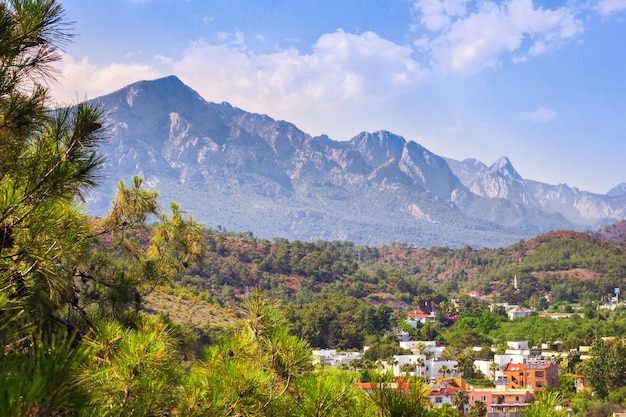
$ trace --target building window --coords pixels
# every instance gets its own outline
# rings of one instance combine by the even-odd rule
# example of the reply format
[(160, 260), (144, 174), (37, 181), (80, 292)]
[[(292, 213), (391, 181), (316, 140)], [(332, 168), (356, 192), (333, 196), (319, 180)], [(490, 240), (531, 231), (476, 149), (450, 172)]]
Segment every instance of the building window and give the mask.
[(435, 403), (439, 403), (438, 404), (442, 403), (442, 397), (436, 397), (435, 399)]
[(481, 400), (484, 404), (485, 403), (487, 399), (486, 396), (481, 396)]
[(543, 371), (538, 371), (535, 373), (535, 377), (538, 378), (544, 378), (545, 376), (545, 372)]

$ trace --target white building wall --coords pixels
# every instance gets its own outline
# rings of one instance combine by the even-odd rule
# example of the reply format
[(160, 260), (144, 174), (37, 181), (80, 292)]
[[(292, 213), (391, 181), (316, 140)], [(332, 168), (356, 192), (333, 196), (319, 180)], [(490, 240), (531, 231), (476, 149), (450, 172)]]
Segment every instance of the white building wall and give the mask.
[(389, 369), (393, 371), (394, 376), (400, 376), (405, 374), (402, 370), (403, 365), (410, 364), (415, 371), (409, 373), (409, 375), (418, 376), (425, 376), (425, 370), (426, 366), (418, 366), (418, 359), (421, 359), (425, 364), (426, 360), (425, 355), (394, 355), (395, 364), (386, 364), (385, 369), (387, 370)]
[(443, 377), (440, 372), (440, 368), (444, 365), (451, 371), (458, 365), (458, 362), (453, 360), (438, 360), (433, 358), (426, 361), (425, 377), (429, 379), (437, 379)]

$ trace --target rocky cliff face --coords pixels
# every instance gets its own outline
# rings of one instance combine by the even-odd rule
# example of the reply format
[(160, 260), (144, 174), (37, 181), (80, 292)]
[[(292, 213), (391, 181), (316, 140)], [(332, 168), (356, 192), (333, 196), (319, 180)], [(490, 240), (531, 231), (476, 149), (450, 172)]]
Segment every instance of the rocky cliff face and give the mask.
[(472, 159), (468, 159), (461, 162), (449, 159), (447, 161), (452, 169), (470, 191), (479, 196), (490, 198), (502, 198), (529, 209), (535, 209), (547, 214), (561, 214), (571, 223), (592, 227), (626, 217), (626, 192), (619, 185), (605, 195), (601, 195), (579, 190), (564, 184), (552, 185), (530, 180), (525, 180), (516, 172), (511, 163), (506, 157), (502, 157), (490, 167)]
[(225, 103), (209, 103), (174, 76), (158, 80), (139, 82), (97, 99), (108, 115), (111, 138), (101, 149), (107, 157), (103, 184), (90, 194), (88, 211), (100, 216), (107, 210), (119, 180), (128, 181), (134, 175), (143, 175), (148, 186), (158, 189), (164, 206), (171, 200), (177, 201), (187, 212), (210, 227), (221, 226), (233, 231), (251, 231), (257, 236), (269, 238), (345, 240), (375, 245), (397, 241), (411, 242), (421, 246), (500, 246), (555, 228), (586, 228), (624, 216), (624, 193), (617, 196), (599, 196), (563, 186), (552, 186), (525, 180), (516, 172), (508, 159), (503, 158), (490, 167), (474, 160), (457, 161), (444, 159), (416, 143), (385, 131), (359, 134), (347, 142), (334, 141), (326, 136), (312, 137), (288, 122), (273, 120), (269, 116), (249, 113)]

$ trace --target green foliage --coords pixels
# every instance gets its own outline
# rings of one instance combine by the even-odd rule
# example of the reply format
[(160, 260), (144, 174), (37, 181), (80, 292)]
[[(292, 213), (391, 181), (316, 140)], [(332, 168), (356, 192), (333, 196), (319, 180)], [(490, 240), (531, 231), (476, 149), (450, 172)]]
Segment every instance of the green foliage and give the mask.
[(562, 408), (559, 409), (556, 407), (561, 405), (561, 398), (559, 394), (555, 392), (543, 391), (545, 392), (538, 392), (536, 395), (535, 401), (521, 413), (523, 417), (563, 417), (567, 416), (566, 410)]
[(286, 415), (284, 411), (294, 405), (285, 398), (297, 391), (293, 383), (311, 370), (312, 357), (308, 344), (303, 340), (288, 334), (287, 329), (281, 324), (285, 321), (276, 306), (269, 304), (257, 293), (248, 301), (243, 332), (207, 349), (204, 360), (192, 368), (182, 396), (181, 407), (185, 415), (277, 415)]
[(611, 392), (626, 387), (626, 346), (622, 340), (616, 340), (609, 342), (599, 338), (594, 341), (590, 354), (590, 358), (584, 361), (581, 366), (582, 371), (586, 378), (587, 382), (592, 389), (595, 395), (602, 399), (606, 399)]
[(486, 416), (488, 411), (486, 406), (484, 402), (478, 400), (474, 402), (474, 403), (470, 408), (469, 416), (472, 417), (484, 417)]
[(354, 383), (357, 382), (354, 375), (344, 371), (332, 371), (326, 370), (322, 373), (311, 373), (306, 375), (298, 381), (296, 395), (296, 408), (294, 416), (301, 417), (350, 417), (363, 401), (363, 394), (354, 388)]
[(375, 415), (382, 417), (424, 417), (431, 416), (430, 402), (427, 397), (430, 389), (421, 379), (413, 378), (407, 383), (403, 382), (392, 381), (388, 375), (378, 375), (374, 380), (374, 389), (369, 393), (369, 397), (375, 408)]
[(315, 347), (331, 347), (341, 349), (361, 348), (367, 336), (372, 334), (379, 333), (389, 327), (389, 310), (383, 308), (375, 309), (366, 303), (353, 297), (327, 292), (314, 296), (311, 302), (299, 308), (290, 311), (290, 319), (294, 325), (295, 332), (310, 342)]
[[(626, 282), (625, 247), (576, 233), (555, 233), (497, 250), (437, 247), (426, 250), (399, 243), (379, 248), (358, 247), (348, 242), (316, 242), (256, 240), (252, 235), (206, 230), (173, 202), (166, 214), (158, 208), (156, 192), (143, 189), (140, 176), (128, 187), (121, 181), (110, 214), (103, 219), (87, 219), (80, 204), (84, 191), (97, 183), (103, 159), (97, 150), (106, 135), (99, 106), (82, 104), (50, 111), (47, 86), (59, 49), (70, 37), (62, 8), (55, 0), (0, 0), (0, 276), (0, 416), (325, 416), (451, 416), (451, 407), (430, 408), (421, 380), (411, 379), (408, 386), (375, 372), (375, 362), (403, 352), (384, 335), (390, 329), (393, 309), (395, 321), (402, 322), (409, 307), (438, 312), (438, 323), (428, 323), (414, 332), (415, 338), (446, 340), (464, 378), (476, 377), (470, 345), (530, 338), (532, 343), (559, 339), (572, 347), (600, 336), (624, 336), (626, 309), (602, 311), (596, 303)], [(240, 309), (242, 321), (236, 324), (211, 323), (201, 330), (175, 322), (168, 316), (146, 316), (144, 300), (158, 290)], [(597, 339), (590, 359), (581, 366), (597, 397), (623, 404), (626, 385), (626, 351), (622, 342), (608, 343)], [(543, 306), (547, 291), (568, 310), (575, 301), (584, 304), (585, 319), (578, 316), (558, 321), (536, 317), (508, 322), (502, 314), (489, 312), (484, 302), (458, 294), (474, 288), (508, 301)], [(377, 340), (360, 363), (361, 373), (312, 371), (310, 345), (342, 349), (361, 348), (366, 339)], [(551, 390), (526, 410), (527, 415), (552, 415), (559, 396)], [(578, 394), (572, 402), (578, 410), (608, 408)], [(373, 380), (375, 388), (368, 394), (354, 389), (355, 379)], [(195, 357), (200, 341), (207, 343), (202, 360)], [(576, 274), (580, 268), (595, 279), (580, 280)], [(459, 411), (468, 401), (461, 394), (455, 401)], [(477, 402), (470, 415), (485, 415)], [(519, 275), (519, 289), (512, 289), (512, 276)], [(455, 325), (447, 320), (458, 314)]]
[(386, 360), (396, 355), (411, 354), (410, 352), (402, 348), (396, 343), (392, 344), (386, 343), (380, 343), (376, 342), (371, 344), (365, 353), (362, 358), (373, 361), (382, 360)]
[(87, 365), (93, 357), (90, 347), (82, 343), (75, 347), (73, 335), (61, 334), (53, 336), (40, 335), (35, 337), (26, 345), (19, 344), (16, 340), (14, 345), (4, 346), (0, 360), (0, 374), (4, 378), (0, 388), (0, 416), (14, 417), (23, 416), (71, 415), (71, 410), (80, 410), (89, 398), (85, 388), (76, 377), (80, 372), (82, 367)]
[(166, 416), (171, 414), (171, 404), (175, 401), (177, 392), (173, 387), (177, 386), (181, 378), (180, 370), (175, 361), (176, 353), (174, 349), (174, 342), (166, 326), (156, 320), (143, 318), (137, 324), (137, 329), (128, 329), (115, 322), (107, 321), (99, 323), (95, 326), (93, 339), (89, 342), (96, 351), (96, 360), (89, 364), (80, 374), (79, 381), (92, 392), (91, 405), (94, 409), (100, 410), (101, 415), (112, 416), (133, 416), (137, 415)]

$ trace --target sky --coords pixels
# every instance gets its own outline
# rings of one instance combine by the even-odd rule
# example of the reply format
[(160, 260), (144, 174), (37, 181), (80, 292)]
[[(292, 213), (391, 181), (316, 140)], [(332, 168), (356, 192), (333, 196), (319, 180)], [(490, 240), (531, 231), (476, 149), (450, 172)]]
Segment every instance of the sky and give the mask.
[(107, 94), (136, 81), (175, 75), (211, 103), (226, 101), (239, 108), (290, 122), (313, 136), (325, 134), (335, 140), (348, 140), (362, 132), (389, 131), (420, 144), (438, 155), (459, 160), (472, 157), (488, 165), (505, 155), (524, 178), (556, 185), (562, 183), (584, 190), (603, 194), (626, 179), (626, 0), (507, 0), (61, 0), (67, 19), (72, 22), (73, 42), (65, 47), (57, 81), (51, 88), (58, 103), (70, 103)]

